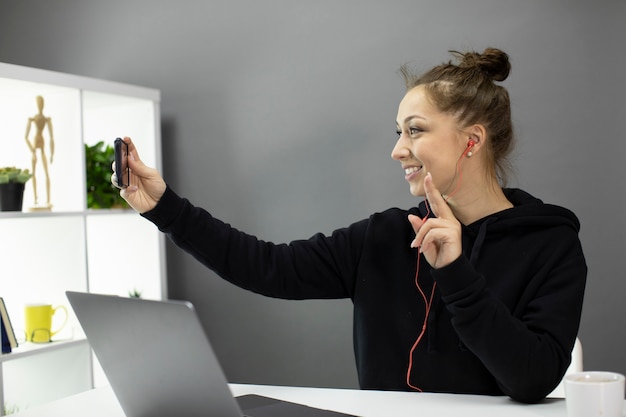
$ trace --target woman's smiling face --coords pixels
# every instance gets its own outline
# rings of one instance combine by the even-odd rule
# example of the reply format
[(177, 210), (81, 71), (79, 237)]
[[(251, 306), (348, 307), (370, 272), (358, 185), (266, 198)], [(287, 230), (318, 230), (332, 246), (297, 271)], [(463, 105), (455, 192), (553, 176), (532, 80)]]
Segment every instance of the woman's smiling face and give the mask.
[(467, 141), (467, 135), (463, 134), (453, 116), (441, 112), (430, 103), (423, 87), (419, 86), (408, 91), (399, 105), (396, 122), (397, 126), (398, 140), (391, 154), (392, 158), (400, 162), (405, 174), (405, 179), (409, 182), (411, 194), (415, 196), (424, 196), (423, 180), (428, 172), (432, 174), (436, 187), (443, 193), (449, 192), (455, 180), (457, 162), (465, 149)]

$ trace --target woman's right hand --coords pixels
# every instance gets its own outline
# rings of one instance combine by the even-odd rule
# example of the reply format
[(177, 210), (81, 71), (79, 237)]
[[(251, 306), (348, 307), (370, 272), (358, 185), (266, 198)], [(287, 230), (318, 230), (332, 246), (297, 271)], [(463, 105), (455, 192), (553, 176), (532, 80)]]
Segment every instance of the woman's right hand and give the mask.
[[(166, 183), (156, 169), (145, 165), (140, 159), (135, 146), (130, 137), (126, 137), (122, 140), (128, 145), (128, 163), (130, 170), (130, 185), (126, 188), (121, 189), (120, 194), (134, 210), (140, 213), (144, 213), (154, 208), (166, 190)], [(111, 177), (112, 184), (117, 188), (117, 178), (115, 174), (115, 163), (113, 163), (113, 173)]]

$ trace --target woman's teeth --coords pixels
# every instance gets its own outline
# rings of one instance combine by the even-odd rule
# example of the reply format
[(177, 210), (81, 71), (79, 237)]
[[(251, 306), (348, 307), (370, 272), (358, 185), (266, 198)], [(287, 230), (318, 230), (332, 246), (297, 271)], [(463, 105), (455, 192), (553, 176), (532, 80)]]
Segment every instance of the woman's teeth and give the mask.
[(405, 169), (405, 174), (408, 175), (409, 175), (422, 169), (420, 168), (422, 167), (410, 167)]

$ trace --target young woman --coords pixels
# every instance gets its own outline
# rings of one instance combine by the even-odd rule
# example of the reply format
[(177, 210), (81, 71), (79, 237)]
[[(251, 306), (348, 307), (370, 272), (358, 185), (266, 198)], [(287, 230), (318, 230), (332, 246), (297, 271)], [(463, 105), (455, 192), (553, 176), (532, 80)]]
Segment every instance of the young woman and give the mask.
[(545, 203), (519, 189), (504, 188), (507, 163), (513, 140), (508, 92), (496, 82), (506, 80), (511, 66), (506, 53), (491, 47), (482, 53), (454, 53), (460, 63), (445, 63), (419, 76), (402, 69), (408, 89), (398, 108), (397, 131), (399, 137), (391, 156), (400, 163), (412, 194), (426, 199), (410, 210), (389, 209), (325, 236), (321, 234), (286, 244), (267, 243), (235, 229), (175, 194), (155, 169), (143, 165), (131, 138), (124, 138), (129, 147), (133, 184), (120, 192), (130, 205), (206, 266), (234, 284), (261, 294), (289, 299), (351, 298), (354, 305), (354, 348), (360, 384), (363, 389), (400, 390), (505, 395), (522, 402), (538, 402), (557, 386), (568, 366), (579, 325), (587, 270), (578, 236), (579, 222), (570, 210)]

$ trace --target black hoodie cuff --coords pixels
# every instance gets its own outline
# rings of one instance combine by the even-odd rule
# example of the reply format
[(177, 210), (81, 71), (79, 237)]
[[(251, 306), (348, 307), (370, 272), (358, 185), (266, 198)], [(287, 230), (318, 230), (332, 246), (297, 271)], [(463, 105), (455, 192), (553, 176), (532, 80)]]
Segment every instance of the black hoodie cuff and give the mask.
[(476, 271), (465, 256), (462, 255), (447, 266), (437, 269), (430, 270), (432, 275), (436, 281), (443, 296), (453, 296), (462, 292), (474, 290), (476, 286), (484, 285), (484, 280), (481, 274)]
[(153, 223), (162, 231), (164, 231), (173, 224), (182, 211), (185, 203), (185, 200), (177, 195), (168, 185), (164, 193), (155, 207), (151, 210), (141, 214), (145, 218)]

